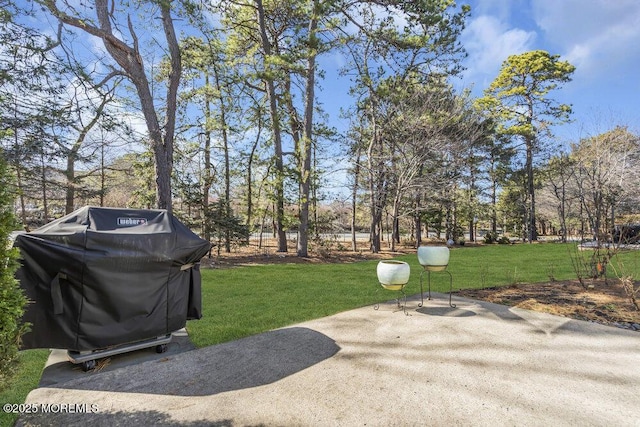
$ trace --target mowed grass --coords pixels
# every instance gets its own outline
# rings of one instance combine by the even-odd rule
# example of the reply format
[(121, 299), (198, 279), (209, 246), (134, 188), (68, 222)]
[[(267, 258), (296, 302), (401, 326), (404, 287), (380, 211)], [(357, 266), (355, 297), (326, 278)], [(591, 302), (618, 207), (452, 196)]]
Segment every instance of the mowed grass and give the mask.
[[(28, 393), (32, 390), (37, 387), (45, 364), (49, 354), (49, 350), (40, 349), (35, 350), (28, 350), (19, 352), (19, 358), (18, 369), (16, 374), (5, 389), (0, 392), (0, 402), (3, 404), (18, 404), (23, 403)], [(3, 410), (0, 414), (0, 426), (13, 426), (19, 414), (7, 413)]]
[[(392, 299), (398, 294), (382, 289), (378, 283), (376, 273), (377, 260), (353, 263), (315, 264), (277, 264), (206, 270), (202, 270), (203, 319), (189, 322), (187, 328), (194, 345), (201, 347), (236, 339), (265, 331)], [(452, 248), (448, 270), (453, 274), (453, 289), (492, 287), (520, 283), (534, 283), (576, 278), (571, 258), (576, 256), (575, 244), (541, 244), (495, 245)], [(414, 253), (395, 258), (408, 262), (411, 267), (411, 279), (405, 289), (407, 294), (420, 294), (419, 276), (422, 270)], [(431, 273), (432, 292), (449, 292), (449, 276), (442, 273)], [(625, 253), (622, 257), (638, 259), (639, 253)], [(640, 269), (635, 262), (635, 277), (640, 277)]]
[[(276, 264), (202, 270), (202, 297), (203, 319), (186, 322), (191, 339), (198, 348), (237, 339), (270, 330), (395, 298), (398, 293), (384, 290), (378, 283), (376, 273), (377, 260), (352, 263), (316, 264)], [(534, 283), (577, 278), (571, 260), (577, 253), (574, 244), (496, 245), (452, 248), (448, 271), (452, 273), (454, 289), (491, 287), (521, 283)], [(46, 350), (21, 351), (19, 372), (11, 386), (0, 392), (0, 401), (4, 403), (22, 403), (29, 391), (37, 386), (48, 354)], [(422, 270), (414, 253), (395, 257), (411, 264), (411, 277), (406, 289), (407, 294), (414, 295), (420, 292), (419, 278)], [(640, 278), (640, 251), (623, 253), (619, 258), (625, 263), (626, 273)], [(431, 273), (433, 292), (449, 292), (449, 275), (442, 273)], [(2, 413), (0, 417), (0, 425), (12, 425), (16, 416)], [(620, 265), (619, 260), (614, 260), (614, 265)]]
[(349, 264), (274, 264), (202, 271), (203, 318), (196, 321), (189, 321), (187, 327), (190, 337), (196, 346), (204, 346), (227, 341), (303, 321), (326, 316), (339, 312), (373, 303), (381, 297), (376, 292), (375, 260)]

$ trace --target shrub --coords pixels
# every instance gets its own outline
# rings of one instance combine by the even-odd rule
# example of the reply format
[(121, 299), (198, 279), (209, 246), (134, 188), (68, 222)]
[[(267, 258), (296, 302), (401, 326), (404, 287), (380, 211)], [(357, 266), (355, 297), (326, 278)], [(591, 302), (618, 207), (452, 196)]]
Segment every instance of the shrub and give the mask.
[(8, 380), (14, 372), (16, 365), (20, 337), (26, 331), (27, 325), (21, 324), (21, 320), (27, 300), (14, 276), (17, 265), (18, 251), (11, 247), (10, 235), (16, 228), (16, 222), (13, 212), (14, 195), (12, 191), (11, 178), (2, 152), (0, 152), (0, 390), (4, 389)]
[(498, 237), (497, 233), (493, 232), (487, 232), (489, 233), (485, 234), (484, 239), (485, 244), (492, 244), (496, 242)]
[(497, 241), (498, 244), (510, 244), (511, 242), (509, 238), (505, 236), (501, 236)]
[(485, 244), (491, 244), (495, 243), (502, 244), (510, 244), (510, 242), (509, 238), (503, 235), (504, 236), (498, 236), (498, 234), (494, 232), (490, 232), (485, 235), (484, 240)]

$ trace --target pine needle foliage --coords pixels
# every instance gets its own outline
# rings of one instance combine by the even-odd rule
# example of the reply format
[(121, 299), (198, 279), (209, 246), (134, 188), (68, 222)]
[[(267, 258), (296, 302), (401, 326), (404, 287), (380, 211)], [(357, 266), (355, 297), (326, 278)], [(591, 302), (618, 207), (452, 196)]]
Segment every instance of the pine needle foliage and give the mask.
[(21, 320), (27, 300), (14, 275), (16, 269), (18, 265), (18, 251), (11, 245), (11, 234), (17, 227), (13, 209), (14, 201), (14, 185), (4, 157), (4, 153), (0, 152), (0, 390), (4, 389), (15, 371), (18, 355), (19, 339), (29, 326), (22, 324)]

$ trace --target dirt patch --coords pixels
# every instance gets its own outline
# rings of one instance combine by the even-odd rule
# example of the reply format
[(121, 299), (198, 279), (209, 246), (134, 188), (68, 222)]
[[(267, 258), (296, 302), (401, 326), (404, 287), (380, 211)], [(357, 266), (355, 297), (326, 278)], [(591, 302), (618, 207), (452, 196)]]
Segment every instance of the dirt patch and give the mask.
[(390, 259), (396, 256), (404, 255), (404, 252), (397, 252), (383, 251), (377, 254), (363, 251), (359, 252), (347, 251), (328, 251), (322, 254), (313, 253), (306, 257), (299, 257), (294, 250), (289, 252), (283, 253), (276, 252), (272, 250), (262, 252), (255, 250), (252, 252), (238, 252), (227, 254), (223, 254), (202, 258), (202, 266), (213, 268), (226, 268), (238, 266), (273, 264), (310, 264), (333, 263), (350, 263), (368, 260), (373, 260)]
[(520, 284), (503, 287), (472, 290), (463, 290), (456, 292), (459, 296), (563, 316), (581, 320), (596, 322), (602, 324), (640, 331), (640, 312), (635, 308), (620, 282), (616, 280), (611, 279), (607, 281), (595, 281), (585, 289), (577, 280), (561, 281), (548, 283), (530, 284)]

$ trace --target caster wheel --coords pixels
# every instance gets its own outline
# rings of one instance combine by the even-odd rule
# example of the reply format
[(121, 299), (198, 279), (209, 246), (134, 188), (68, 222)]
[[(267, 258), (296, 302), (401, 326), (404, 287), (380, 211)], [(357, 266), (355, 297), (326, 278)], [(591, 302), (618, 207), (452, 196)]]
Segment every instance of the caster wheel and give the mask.
[(156, 349), (156, 353), (165, 353), (168, 349), (168, 345), (166, 344), (160, 344), (162, 345), (157, 345), (155, 349)]
[(82, 362), (81, 366), (83, 371), (86, 372), (92, 370), (96, 367), (96, 361), (94, 360), (90, 360), (88, 361)]

